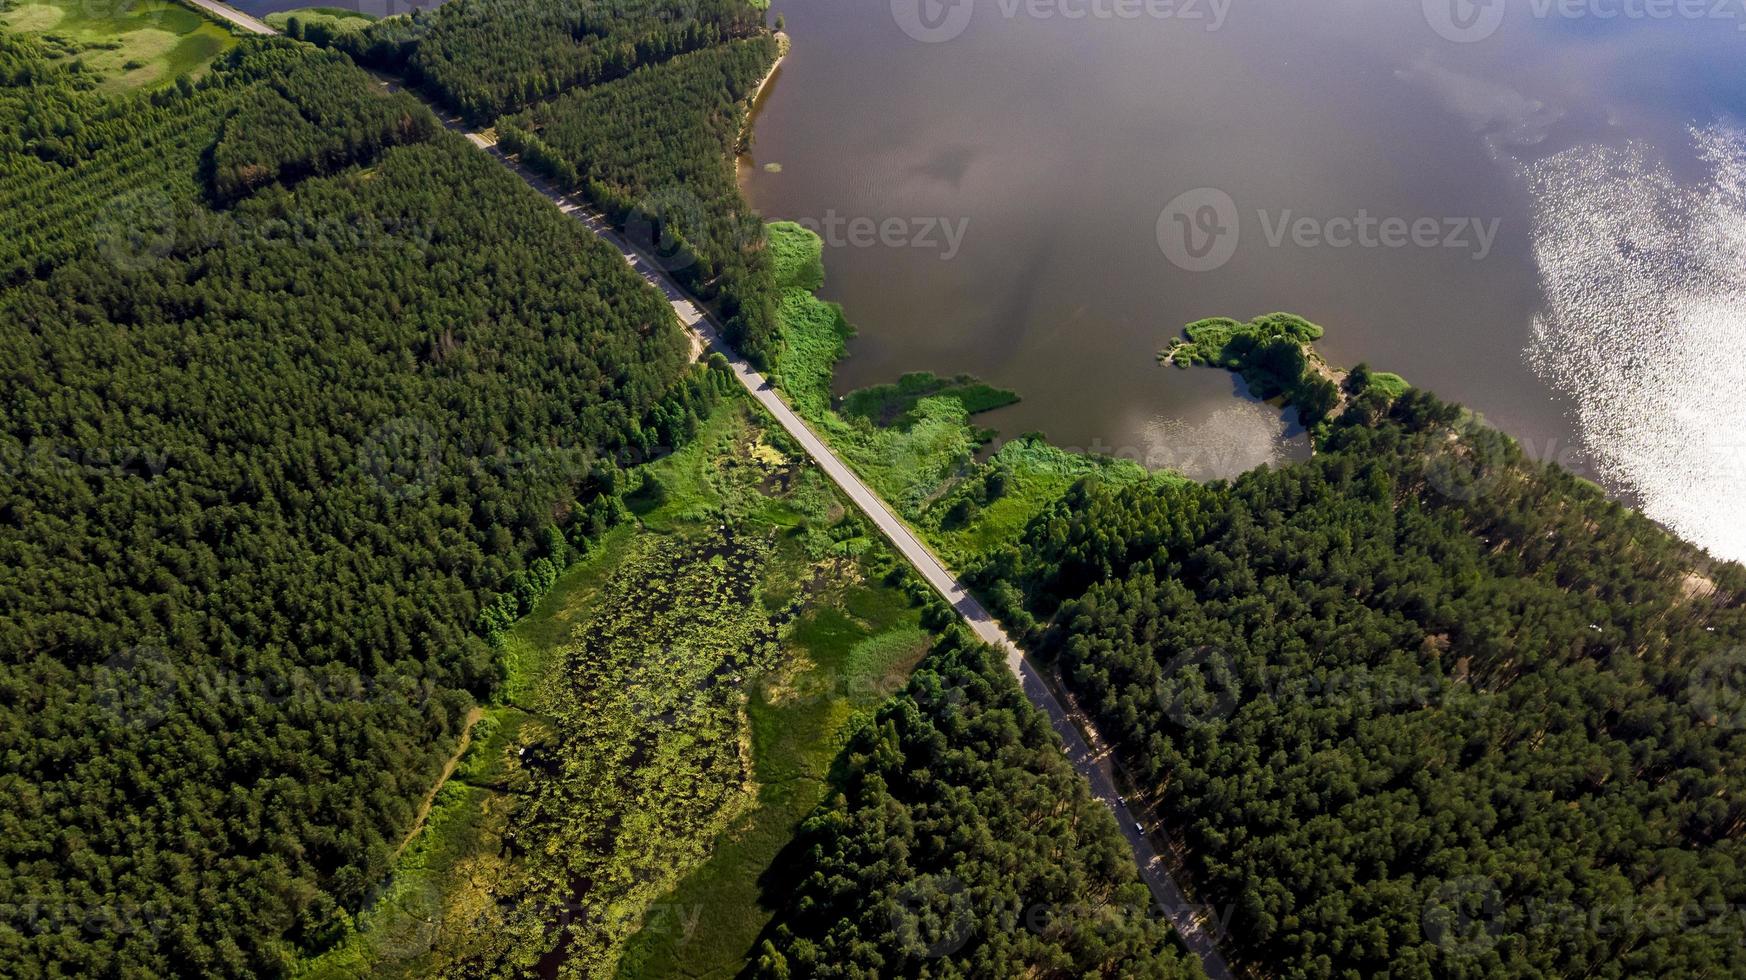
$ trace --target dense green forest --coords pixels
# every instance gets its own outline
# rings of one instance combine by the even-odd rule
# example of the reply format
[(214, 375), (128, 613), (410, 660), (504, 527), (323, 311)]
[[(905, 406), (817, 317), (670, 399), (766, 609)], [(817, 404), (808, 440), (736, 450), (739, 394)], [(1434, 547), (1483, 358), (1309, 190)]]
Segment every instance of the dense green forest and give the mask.
[(762, 33), (764, 12), (743, 0), (456, 0), (436, 8), (385, 19), (364, 29), (318, 38), (354, 56), (362, 64), (402, 75), (469, 121), (478, 124), (576, 87), (612, 80), (638, 66), (657, 63), (679, 54)]
[(1714, 562), (1563, 470), (1529, 461), (1509, 439), (1420, 391), (1389, 399), (1370, 372), (1354, 372), (1346, 387), (1359, 390), (1312, 461), (1210, 485), (1083, 481), (982, 568), (978, 579), (1006, 604), (1010, 623), (1038, 622), (1031, 634), (1115, 742), (1140, 790), (1186, 847), (1192, 880), (1218, 906), (1231, 908), (1234, 951), (1283, 974), (1313, 976), (1737, 975), (1746, 897), (1746, 734), (1739, 695), (1746, 638), (1746, 569)]
[[(626, 269), (619, 256), (491, 161), (332, 57), (286, 41), (246, 41), (197, 82), (110, 100), (26, 39), (0, 34), (4, 74), (0, 196), (7, 283), (0, 295), (0, 643), (1, 796), (0, 961), (21, 975), (274, 975), (293, 954), (335, 940), (377, 886), (472, 704), (495, 687), (504, 667), (486, 636), (521, 612), (617, 515), (618, 463), (684, 440), (709, 392), (684, 380), (685, 342), (666, 304)], [(241, 131), (246, 113), (273, 128)]]
[(1085, 977), (1199, 977), (1199, 966), (1174, 943), (1134, 868), (1133, 857), (1108, 808), (1096, 801), (1065, 758), (1047, 720), (1021, 693), (1001, 658), (954, 627), (901, 693), (855, 734), (833, 772), (831, 797), (806, 824), (767, 884), (784, 902), (759, 951), (755, 973), (761, 977)]
[(777, 40), (763, 35), (682, 55), (636, 71), (617, 81), (574, 91), (498, 122), (497, 130), (505, 149), (566, 189), (579, 191), (654, 256), (683, 285), (705, 299), (717, 300), (729, 340), (754, 360), (767, 361), (774, 341), (775, 300), (761, 223), (745, 204), (737, 186), (733, 158), (745, 119), (744, 103), (777, 58)]

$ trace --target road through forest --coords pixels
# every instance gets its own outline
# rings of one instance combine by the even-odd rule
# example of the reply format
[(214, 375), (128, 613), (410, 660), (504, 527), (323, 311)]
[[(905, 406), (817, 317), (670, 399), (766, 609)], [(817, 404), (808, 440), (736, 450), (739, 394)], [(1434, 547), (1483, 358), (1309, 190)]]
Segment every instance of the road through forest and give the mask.
[[(1111, 807), (1135, 855), (1140, 872), (1156, 903), (1213, 980), (1223, 980), (1232, 976), (1213, 935), (1219, 924), (1207, 911), (1191, 904), (1171, 876), (1152, 841), (1123, 802), (1115, 784), (1112, 754), (1082, 714), (1069, 712), (1038, 669), (964, 585), (790, 407), (758, 370), (723, 340), (718, 323), (680, 287), (658, 263), (627, 243), (601, 216), (519, 164), (480, 133), (463, 131), (469, 141), (495, 158), (559, 208), (620, 251), (628, 265), (666, 297), (682, 324), (709, 350), (723, 355), (742, 386), (803, 448), (808, 455), (893, 544), (907, 561), (950, 603), (979, 638), (1003, 652), (1026, 697), (1047, 715), (1075, 769), (1088, 779), (1093, 795)], [(214, 0), (188, 0), (202, 9), (253, 33), (277, 33), (262, 22)], [(1099, 743), (1095, 751), (1080, 727)], [(432, 106), (439, 119), (448, 117)]]

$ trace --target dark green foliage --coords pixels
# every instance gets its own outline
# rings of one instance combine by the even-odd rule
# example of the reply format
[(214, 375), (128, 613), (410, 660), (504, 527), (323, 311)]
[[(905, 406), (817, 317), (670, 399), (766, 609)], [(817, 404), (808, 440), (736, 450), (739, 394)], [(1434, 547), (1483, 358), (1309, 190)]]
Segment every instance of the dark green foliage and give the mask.
[(1197, 321), (1184, 328), (1184, 340), (1159, 353), (1160, 359), (1180, 367), (1205, 365), (1225, 368), (1241, 375), (1254, 396), (1265, 400), (1282, 397), (1298, 408), (1301, 423), (1307, 428), (1315, 428), (1339, 403), (1338, 387), (1311, 370), (1309, 345), (1324, 335), (1323, 328), (1291, 313), (1275, 313), (1258, 317), (1246, 324), (1223, 316)]
[(359, 71), (335, 54), (324, 58), (303, 56), (249, 95), (225, 122), (223, 135), (213, 151), (213, 192), (219, 201), (232, 201), (274, 180), (286, 183), (308, 176), (329, 174), (350, 165), (373, 161), (386, 147), (430, 139), (439, 125), (418, 101), (405, 93), (390, 94), (375, 89)]
[[(495, 591), (526, 607), (567, 553), (614, 518), (617, 464), (683, 438), (712, 382), (680, 386), (686, 345), (666, 303), (628, 271), (616, 253), (453, 135), (384, 151), (368, 174), (352, 169), (254, 193), (226, 212), (206, 207), (200, 167), (228, 113), (287, 80), (323, 78), (333, 85), (312, 123), (376, 99), (359, 72), (335, 69), (288, 42), (249, 42), (197, 86), (105, 104), (53, 70), (31, 83), (59, 94), (0, 107), (88, 105), (86, 121), (5, 119), (1, 132), (66, 133), (56, 146), (0, 144), (0, 254), (32, 259), (0, 298), (0, 755), (0, 972), (19, 975), (274, 975), (286, 969), (288, 945), (329, 941), (371, 893), (447, 754), (470, 702), (490, 692), (501, 668), (475, 623)], [(105, 211), (92, 203), (143, 192), (150, 208)], [(51, 249), (32, 240), (46, 222), (58, 230)]]
[(1015, 404), (1020, 399), (1015, 392), (985, 384), (968, 375), (943, 378), (928, 372), (904, 374), (897, 383), (874, 386), (857, 390), (844, 397), (840, 413), (845, 416), (865, 418), (879, 425), (907, 428), (914, 422), (916, 405), (923, 398), (941, 396), (957, 398), (971, 415)]
[(777, 57), (774, 37), (763, 35), (686, 54), (636, 71), (617, 81), (571, 92), (498, 123), (504, 148), (565, 188), (580, 191), (687, 288), (708, 299), (718, 299), (729, 339), (750, 356), (767, 356), (774, 339), (775, 291), (761, 223), (739, 195), (732, 156), (744, 121), (744, 101)]
[(763, 13), (738, 0), (456, 0), (436, 9), (383, 20), (364, 29), (331, 36), (330, 43), (368, 65), (401, 74), (477, 125), (568, 89), (618, 78), (636, 67), (763, 31)]
[(1177, 950), (1133, 867), (1131, 854), (1111, 815), (1067, 763), (1045, 717), (1026, 700), (993, 650), (970, 643), (957, 627), (923, 663), (904, 692), (890, 701), (852, 739), (833, 774), (831, 798), (806, 823), (768, 885), (781, 907), (758, 952), (754, 972), (759, 976), (1179, 977), (1199, 975), (1198, 966)]
[(1507, 438), (1421, 392), (1405, 392), (1378, 424), (1337, 427), (1311, 462), (1249, 474), (1233, 485), (1081, 485), (1028, 530), (1025, 555), (994, 560), (985, 578), (1022, 583), (1039, 618), (1054, 615), (1046, 646), (1187, 848), (1192, 879), (1234, 917), (1230, 930), (1241, 951), (1282, 975), (1571, 976), (1740, 975), (1746, 928), (1746, 704), (1737, 697), (1746, 648), (1746, 569), (1717, 564), (1562, 470), (1532, 463)]

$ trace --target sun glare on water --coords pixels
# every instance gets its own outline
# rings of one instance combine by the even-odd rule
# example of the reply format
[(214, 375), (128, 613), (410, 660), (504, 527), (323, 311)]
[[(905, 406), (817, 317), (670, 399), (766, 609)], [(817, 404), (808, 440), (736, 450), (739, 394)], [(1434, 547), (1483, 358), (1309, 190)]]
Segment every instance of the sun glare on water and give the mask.
[(1530, 166), (1526, 173), (1536, 201), (1535, 253), (1547, 301), (1527, 353), (1539, 374), (1574, 399), (1586, 449), (1605, 481), (1636, 494), (1645, 513), (1721, 557), (1746, 561), (1746, 330), (1746, 131), (1718, 126), (1692, 132), (1708, 176), (1696, 183), (1682, 183), (1643, 146), (1574, 148)]

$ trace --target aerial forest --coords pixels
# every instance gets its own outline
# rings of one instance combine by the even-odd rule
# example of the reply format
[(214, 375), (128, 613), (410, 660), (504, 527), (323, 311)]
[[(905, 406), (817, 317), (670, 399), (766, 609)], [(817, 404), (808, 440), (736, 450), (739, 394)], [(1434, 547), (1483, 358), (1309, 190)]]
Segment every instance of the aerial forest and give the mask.
[(1555, 465), (1537, 463), (1462, 409), (1415, 390), (1353, 400), (1311, 461), (1208, 485), (1081, 481), (1027, 529), (1023, 544), (994, 554), (979, 573), (1114, 741), (1137, 789), (1184, 847), (1190, 880), (1214, 906), (1230, 910), (1230, 951), (1296, 976), (1723, 975), (1738, 970), (1746, 892), (1746, 701), (1746, 569), (1714, 561)]
[(0, 408), (0, 647), (5, 841), (0, 844), (0, 961), (25, 975), (279, 975), (298, 947), (319, 944), (372, 896), (473, 702), (490, 694), (503, 672), (487, 610), (526, 611), (546, 582), (617, 518), (620, 468), (684, 440), (697, 415), (684, 340), (669, 308), (604, 244), (403, 98), (389, 96), (338, 57), (287, 41), (245, 42), (197, 81), (115, 98), (23, 38), (0, 34), (7, 78), (0, 210), (5, 216), (0, 342), (7, 374)]

